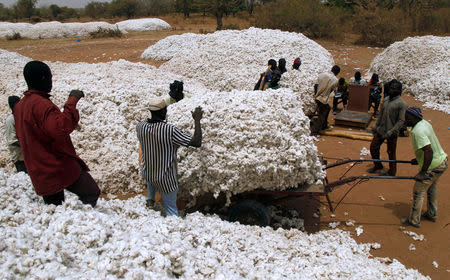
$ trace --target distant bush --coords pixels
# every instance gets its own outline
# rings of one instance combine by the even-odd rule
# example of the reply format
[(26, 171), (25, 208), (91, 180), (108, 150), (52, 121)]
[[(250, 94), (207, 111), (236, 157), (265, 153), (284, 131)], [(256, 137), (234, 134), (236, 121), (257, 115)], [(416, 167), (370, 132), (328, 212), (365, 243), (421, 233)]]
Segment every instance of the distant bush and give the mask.
[(224, 25), (222, 28), (222, 29), (237, 30), (239, 29), (239, 25), (237, 24), (232, 24), (231, 23)]
[(120, 37), (124, 34), (117, 28), (115, 29), (107, 29), (100, 27), (95, 31), (89, 33), (89, 34), (91, 38), (98, 38), (115, 37)]
[(407, 36), (409, 30), (411, 30), (411, 23), (405, 18), (400, 10), (375, 9), (373, 10), (361, 10), (355, 18), (353, 31), (360, 36), (356, 43), (382, 47), (386, 47), (394, 42), (402, 39)]
[(22, 39), (22, 35), (21, 37), (20, 33), (16, 32), (11, 35), (7, 35), (6, 38), (8, 40), (17, 40)]
[(255, 17), (255, 26), (263, 28), (275, 28), (288, 31), (294, 31), (303, 33), (308, 36), (314, 38), (337, 38), (341, 36), (341, 26), (339, 23), (339, 15), (333, 8), (322, 4), (316, 0), (280, 0), (267, 3), (257, 8), (254, 13)]
[(38, 16), (33, 16), (32, 18), (31, 16), (31, 21), (32, 23), (36, 23), (41, 22), (41, 18)]

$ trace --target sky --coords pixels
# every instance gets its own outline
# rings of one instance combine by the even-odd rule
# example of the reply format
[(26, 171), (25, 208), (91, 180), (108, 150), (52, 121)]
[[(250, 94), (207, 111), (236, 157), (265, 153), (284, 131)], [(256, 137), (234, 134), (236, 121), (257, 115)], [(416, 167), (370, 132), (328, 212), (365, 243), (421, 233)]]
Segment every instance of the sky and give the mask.
[[(82, 8), (90, 2), (111, 2), (111, 0), (38, 0), (37, 4), (38, 8), (40, 6), (48, 6), (54, 4), (55, 4), (59, 6), (66, 6), (72, 8)], [(0, 0), (0, 3), (4, 4), (6, 7), (10, 7), (15, 4), (18, 0)]]

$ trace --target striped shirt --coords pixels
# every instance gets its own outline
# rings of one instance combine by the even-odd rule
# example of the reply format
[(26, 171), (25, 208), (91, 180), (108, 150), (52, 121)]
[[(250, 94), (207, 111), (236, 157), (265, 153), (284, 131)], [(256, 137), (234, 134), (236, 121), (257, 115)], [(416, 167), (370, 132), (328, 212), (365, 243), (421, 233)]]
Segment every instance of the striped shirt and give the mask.
[(145, 179), (160, 192), (165, 193), (169, 193), (178, 189), (177, 174), (177, 150), (179, 146), (188, 146), (191, 140), (191, 136), (173, 125), (163, 122), (154, 122), (142, 121), (136, 125), (137, 136), (141, 145), (143, 162), (141, 171)]

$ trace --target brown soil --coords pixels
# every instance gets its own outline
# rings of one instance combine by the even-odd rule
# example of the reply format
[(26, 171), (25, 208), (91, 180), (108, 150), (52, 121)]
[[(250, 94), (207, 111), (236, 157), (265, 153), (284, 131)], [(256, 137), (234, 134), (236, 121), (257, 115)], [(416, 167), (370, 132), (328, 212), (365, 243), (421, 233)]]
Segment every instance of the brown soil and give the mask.
[[(414, 268), (434, 279), (448, 279), (450, 275), (450, 224), (450, 203), (448, 199), (450, 195), (450, 172), (446, 171), (439, 182), (439, 217), (436, 223), (423, 221), (420, 229), (412, 228), (406, 229), (425, 235), (426, 241), (415, 241), (400, 230), (401, 223), (400, 218), (408, 216), (411, 203), (413, 180), (372, 180), (358, 185), (350, 192), (337, 209), (333, 218), (328, 208), (321, 207), (322, 218), (318, 219), (307, 218), (306, 222), (310, 231), (329, 228), (328, 223), (334, 221), (341, 221), (341, 228), (349, 231), (358, 242), (377, 242), (381, 244), (381, 249), (371, 251), (374, 256), (395, 258), (409, 268)], [(98, 39), (82, 38), (81, 42), (76, 42), (74, 38), (39, 40), (0, 41), (0, 48), (19, 53), (37, 60), (92, 63), (123, 59), (135, 62), (139, 61), (159, 66), (162, 62), (141, 60), (140, 55), (148, 46), (169, 35), (191, 32), (201, 33), (215, 31), (214, 19), (195, 16), (185, 21), (180, 15), (162, 17), (173, 26), (173, 30), (125, 34), (122, 38), (112, 38)], [(322, 40), (317, 41), (332, 53), (336, 63), (342, 67), (341, 75), (349, 79), (357, 68), (364, 74), (374, 56), (383, 50), (343, 43), (338, 43)], [(370, 142), (327, 136), (322, 136), (317, 144), (319, 150), (324, 156), (334, 158), (360, 158), (360, 150), (364, 147), (369, 148)], [(441, 112), (425, 109), (424, 116), (433, 126), (442, 146), (449, 152), (450, 136), (449, 130), (450, 116)], [(397, 158), (407, 160), (414, 157), (409, 138), (398, 138)], [(417, 171), (417, 167), (405, 164), (399, 166), (397, 175), (414, 176)], [(356, 220), (356, 226), (363, 225), (364, 233), (357, 237), (353, 228), (343, 225), (349, 219)], [(225, 19), (225, 24), (237, 24), (241, 29), (249, 26), (248, 21), (238, 18)], [(349, 187), (341, 187), (331, 193), (331, 198), (335, 203), (344, 195)], [(347, 165), (340, 168), (328, 170), (329, 180), (337, 180), (339, 175), (346, 170)], [(353, 168), (350, 174), (356, 175), (365, 174), (369, 164), (361, 164)], [(404, 96), (409, 105), (423, 105), (409, 96)], [(387, 158), (386, 147), (382, 145), (382, 158)], [(408, 248), (410, 244), (415, 244), (416, 250), (411, 252)], [(439, 263), (439, 268), (434, 268), (432, 261)], [(305, 213), (306, 217), (311, 217), (311, 213)], [(293, 205), (299, 205), (297, 200)], [(332, 123), (332, 114), (329, 119)]]

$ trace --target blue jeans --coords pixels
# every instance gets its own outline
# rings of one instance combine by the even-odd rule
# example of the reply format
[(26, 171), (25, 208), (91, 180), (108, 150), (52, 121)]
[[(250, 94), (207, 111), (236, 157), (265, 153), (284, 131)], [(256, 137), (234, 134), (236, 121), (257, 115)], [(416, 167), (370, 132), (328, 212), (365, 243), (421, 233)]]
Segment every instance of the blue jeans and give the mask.
[[(166, 213), (166, 216), (179, 216), (178, 213), (177, 206), (176, 201), (177, 203), (177, 190), (174, 191), (169, 193), (161, 193)], [(155, 200), (155, 196), (156, 190), (150, 183), (147, 183), (147, 199), (150, 199)]]

